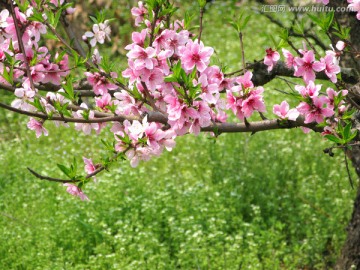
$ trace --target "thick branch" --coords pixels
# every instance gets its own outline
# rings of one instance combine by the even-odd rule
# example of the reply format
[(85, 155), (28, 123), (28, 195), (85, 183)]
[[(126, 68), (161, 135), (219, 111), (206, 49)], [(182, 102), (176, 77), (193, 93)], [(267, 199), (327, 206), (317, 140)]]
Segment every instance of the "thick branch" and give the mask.
[[(253, 76), (252, 80), (254, 84), (258, 86), (263, 85), (271, 81), (277, 76), (294, 77), (294, 69), (288, 68), (284, 62), (280, 61), (274, 66), (272, 71), (268, 72), (267, 69), (268, 68), (263, 62), (258, 62), (254, 63), (253, 68)], [(358, 77), (353, 69), (349, 68), (341, 68), (341, 73), (342, 79), (345, 83), (354, 84), (358, 82)], [(321, 72), (316, 75), (317, 79), (329, 80), (325, 72)]]
[(201, 131), (205, 131), (209, 132), (214, 131), (220, 133), (233, 133), (248, 132), (255, 133), (261, 131), (271, 130), (278, 129), (289, 129), (299, 127), (306, 127), (311, 129), (317, 132), (321, 132), (323, 128), (317, 128), (315, 123), (305, 124), (303, 118), (299, 116), (298, 120), (294, 121), (286, 120), (282, 121), (278, 119), (258, 121), (256, 122), (251, 122), (247, 124), (243, 123), (228, 123), (214, 124), (208, 127), (202, 128)]

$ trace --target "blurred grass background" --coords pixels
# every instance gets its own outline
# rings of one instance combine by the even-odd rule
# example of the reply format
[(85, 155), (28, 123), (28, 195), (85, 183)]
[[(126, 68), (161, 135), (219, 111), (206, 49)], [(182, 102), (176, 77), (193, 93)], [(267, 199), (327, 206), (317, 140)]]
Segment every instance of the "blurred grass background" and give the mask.
[[(205, 134), (177, 138), (177, 148), (134, 169), (124, 162), (114, 165), (111, 170), (98, 176), (98, 183), (87, 185), (84, 191), (90, 198), (90, 202), (83, 202), (67, 194), (64, 186), (36, 179), (26, 170), (28, 166), (45, 175), (62, 176), (55, 163), (64, 163), (75, 156), (80, 164), (82, 156), (92, 157), (95, 161), (104, 154), (99, 137), (112, 137), (107, 132), (89, 137), (70, 129), (56, 129), (48, 122), (49, 137), (35, 138), (35, 134), (26, 128), (26, 118), (0, 109), (0, 269), (246, 269), (327, 269), (335, 262), (345, 236), (345, 230), (351, 211), (355, 191), (351, 190), (342, 154), (338, 152), (333, 159), (323, 154), (322, 150), (329, 145), (316, 134), (304, 135), (301, 130), (281, 130), (254, 134), (223, 134), (215, 141)], [(237, 35), (226, 22), (228, 17), (239, 12), (233, 1), (216, 1), (206, 10), (203, 37), (205, 45), (215, 47), (218, 61), (226, 63), (231, 71), (240, 68), (240, 51)], [(246, 60), (261, 59), (267, 47), (272, 46), (269, 35), (276, 35), (277, 28), (260, 15), (254, 14), (244, 34)], [(117, 9), (111, 6), (106, 10), (125, 17), (119, 19), (120, 38), (128, 41), (131, 27), (126, 23), (130, 17), (127, 5), (132, 1), (126, 1)], [(274, 88), (287, 88), (281, 81), (275, 81), (265, 86), (269, 118), (272, 105), (284, 99)], [(181, 10), (197, 10), (196, 1), (181, 1)], [(120, 50), (108, 46), (107, 51), (115, 54), (119, 62), (125, 60)], [(9, 100), (9, 96), (2, 93), (1, 99)]]

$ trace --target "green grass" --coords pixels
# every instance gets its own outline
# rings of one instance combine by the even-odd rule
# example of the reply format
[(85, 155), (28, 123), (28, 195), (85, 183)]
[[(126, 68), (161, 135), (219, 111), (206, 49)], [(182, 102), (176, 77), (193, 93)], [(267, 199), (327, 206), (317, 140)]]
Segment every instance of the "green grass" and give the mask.
[[(82, 156), (98, 158), (104, 154), (99, 138), (86, 136), (71, 129), (56, 129), (47, 123), (51, 136), (36, 139), (34, 133), (26, 129), (26, 118), (0, 110), (0, 269), (208, 269), (324, 269), (336, 260), (345, 236), (345, 230), (352, 207), (352, 199), (355, 195), (349, 184), (342, 154), (338, 152), (334, 158), (324, 155), (321, 150), (329, 145), (317, 134), (304, 135), (301, 130), (274, 131), (254, 134), (223, 134), (215, 141), (206, 135), (178, 137), (176, 149), (133, 169), (126, 161), (113, 166), (110, 171), (99, 175), (97, 183), (87, 185), (84, 191), (90, 198), (90, 202), (83, 202), (67, 194), (61, 185), (36, 179), (25, 168), (30, 167), (43, 174), (54, 176), (62, 176), (55, 164), (76, 158), (80, 163)], [(228, 6), (211, 8), (204, 18), (210, 23), (204, 30), (204, 42), (215, 47), (221, 61), (228, 61), (231, 70), (239, 68), (240, 58), (237, 37), (224, 22), (221, 14), (228, 14)], [(269, 42), (265, 35), (275, 30), (262, 17), (251, 20), (245, 42), (248, 59), (258, 59), (262, 57), (259, 51), (251, 50), (255, 38), (257, 47), (265, 48)], [(271, 89), (275, 87), (286, 87), (277, 82), (266, 86), (267, 100), (271, 105), (282, 97)], [(253, 37), (261, 27), (261, 35)]]

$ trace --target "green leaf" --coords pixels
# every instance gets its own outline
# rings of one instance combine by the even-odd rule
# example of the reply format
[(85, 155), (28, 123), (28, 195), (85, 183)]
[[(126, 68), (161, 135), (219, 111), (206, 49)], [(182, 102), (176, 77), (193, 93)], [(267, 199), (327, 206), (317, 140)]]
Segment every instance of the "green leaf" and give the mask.
[(164, 81), (167, 82), (178, 82), (178, 79), (172, 74), (164, 78)]
[(329, 30), (329, 29), (333, 22), (334, 16), (334, 11), (326, 13), (326, 17), (324, 19), (324, 30), (327, 30), (325, 31)]
[(286, 41), (289, 39), (289, 34), (288, 29), (284, 28), (280, 31), (279, 37), (283, 40)]
[(353, 124), (349, 123), (345, 126), (343, 133), (343, 139), (346, 141), (348, 141), (348, 137), (349, 138), (351, 134), (351, 129), (352, 125)]
[(193, 14), (187, 11), (185, 14), (184, 19), (184, 27), (185, 29), (189, 29), (191, 23), (195, 16), (195, 14)]
[(198, 5), (199, 3), (200, 8), (204, 8), (205, 7), (207, 2), (205, 1), (207, 0), (198, 0)]
[(58, 168), (67, 176), (71, 178), (70, 173), (71, 175), (71, 170), (65, 166), (61, 164), (57, 164)]
[(355, 140), (356, 135), (357, 137), (358, 131), (359, 130), (355, 130), (350, 136), (349, 135), (348, 142), (351, 142), (354, 138)]
[(32, 105), (40, 111), (44, 113), (46, 113), (46, 112), (41, 103), (38, 97), (35, 97), (33, 102), (28, 101), (28, 103)]
[(53, 25), (55, 29), (56, 28), (60, 19), (60, 17), (62, 13), (62, 9), (59, 9), (56, 13), (54, 17), (54, 21)]
[(4, 51), (5, 56), (7, 61), (10, 65), (13, 65), (15, 60), (15, 58), (6, 52)]
[(242, 23), (242, 29), (244, 29), (247, 25), (252, 15), (250, 14), (251, 15), (247, 15), (244, 19)]
[(337, 137), (331, 134), (328, 134), (324, 136), (324, 137), (333, 142), (340, 144), (344, 144), (344, 141)]
[(5, 80), (11, 84), (13, 84), (13, 82), (12, 78), (7, 70), (7, 68), (5, 68), (4, 67), (3, 72), (1, 75)]

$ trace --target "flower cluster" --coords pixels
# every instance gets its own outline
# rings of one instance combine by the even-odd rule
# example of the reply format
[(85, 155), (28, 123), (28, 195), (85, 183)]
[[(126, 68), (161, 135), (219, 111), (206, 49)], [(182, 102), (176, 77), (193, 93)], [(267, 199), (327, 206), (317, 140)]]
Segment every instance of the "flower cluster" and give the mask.
[(146, 116), (141, 122), (136, 120), (132, 122), (125, 120), (123, 124), (117, 123), (114, 124), (111, 130), (115, 135), (116, 141), (115, 150), (119, 152), (124, 152), (129, 160), (132, 167), (136, 167), (140, 160), (148, 160), (153, 156), (159, 156), (165, 147), (170, 152), (176, 144), (174, 139), (176, 136), (173, 130), (169, 130), (163, 131), (160, 124), (153, 122), (149, 123)]
[[(144, 161), (161, 154), (165, 149), (171, 151), (175, 146), (176, 137), (190, 133), (196, 135), (209, 126), (226, 122), (228, 116), (225, 110), (231, 110), (237, 118), (248, 126), (248, 119), (258, 112), (262, 116), (266, 111), (263, 86), (254, 85), (252, 72), (246, 71), (239, 76), (231, 77), (224, 74), (220, 67), (210, 62), (215, 50), (206, 45), (185, 27), (184, 21), (176, 21), (172, 23), (156, 9), (151, 11), (142, 1), (130, 11), (135, 18), (135, 25), (141, 27), (140, 31), (132, 33), (132, 43), (126, 46), (127, 68), (119, 74), (112, 71), (112, 66), (104, 60), (96, 46), (110, 39), (110, 20), (101, 20), (92, 26), (92, 31), (87, 31), (82, 38), (88, 46), (89, 52), (85, 60), (79, 54), (75, 64), (86, 66), (86, 71), (81, 74), (79, 80), (70, 76), (69, 57), (66, 53), (51, 54), (46, 47), (40, 45), (41, 36), (47, 33), (48, 21), (38, 21), (31, 17), (36, 12), (35, 7), (30, 5), (28, 9), (22, 12), (15, 6), (16, 23), (7, 9), (0, 12), (0, 73), (9, 75), (0, 77), (0, 83), (10, 86), (16, 82), (15, 97), (11, 105), (15, 108), (24, 111), (42, 113), (40, 120), (33, 117), (28, 123), (28, 128), (35, 131), (36, 137), (49, 134), (44, 125), (44, 119), (58, 120), (54, 124), (68, 126), (63, 119), (67, 117), (76, 122), (75, 129), (89, 136), (94, 130), (97, 135), (107, 125), (106, 121), (98, 120), (104, 117), (111, 118), (114, 140), (111, 151), (128, 159), (133, 167)], [(326, 132), (335, 133), (333, 126), (345, 109), (343, 98), (348, 91), (336, 91), (329, 87), (325, 93), (321, 93), (321, 85), (315, 85), (316, 72), (323, 72), (333, 83), (337, 83), (337, 76), (340, 72), (339, 57), (346, 46), (344, 42), (338, 41), (335, 49), (327, 51), (323, 57), (316, 57), (314, 50), (300, 49), (297, 56), (282, 48), (286, 66), (294, 71), (294, 76), (303, 78), (305, 85), (296, 85), (297, 96), (300, 101), (296, 107), (291, 109), (286, 100), (273, 106), (273, 113), (283, 121), (296, 121), (301, 116), (300, 123), (326, 123), (327, 127)], [(80, 178), (81, 185), (65, 184), (69, 193), (84, 200), (88, 199), (81, 189), (84, 183), (103, 166), (101, 170), (107, 167), (107, 163), (94, 165), (91, 159), (83, 158), (85, 165), (84, 169), (89, 178)], [(280, 58), (280, 53), (268, 47), (264, 60), (268, 72), (272, 71)], [(49, 92), (44, 98), (38, 90), (47, 86), (60, 90), (56, 92)], [(76, 94), (83, 91), (94, 99), (82, 102)], [(65, 1), (51, 1), (51, 7), (64, 5)], [(86, 88), (75, 91), (73, 86), (76, 82), (80, 86), (86, 84)], [(70, 14), (74, 10), (67, 7), (63, 14)], [(348, 1), (356, 9), (359, 1)], [(21, 27), (22, 39), (18, 40), (19, 32), (16, 26)], [(58, 119), (51, 119), (54, 115)]]
[[(45, 46), (39, 46), (40, 36), (47, 32), (47, 27), (43, 23), (28, 19), (33, 13), (33, 8), (29, 7), (23, 14), (17, 6), (14, 13), (17, 23), (6, 9), (0, 12), (0, 74), (12, 72), (13, 77), (1, 76), (0, 83), (7, 85), (11, 85), (13, 80), (17, 80), (22, 82), (22, 86), (15, 89), (16, 99), (12, 102), (12, 106), (19, 109), (27, 111), (35, 111), (37, 110), (32, 104), (38, 92), (37, 88), (32, 85), (38, 83), (45, 84), (50, 83), (54, 85), (60, 85), (66, 76), (70, 73), (69, 69), (68, 54), (57, 54), (53, 57)], [(47, 135), (47, 130), (42, 128), (42, 123), (32, 118), (28, 124), (29, 128), (35, 130), (37, 137), (43, 134)], [(45, 98), (41, 97), (40, 101), (47, 113), (56, 111), (54, 107)], [(24, 47), (24, 54), (20, 48), (16, 26), (21, 29), (23, 34), (21, 38), (21, 42)], [(31, 78), (26, 74), (27, 66), (29, 67)]]
[(237, 84), (229, 89), (227, 92), (227, 108), (232, 110), (239, 119), (244, 120), (244, 118), (248, 118), (252, 115), (255, 110), (262, 113), (266, 111), (265, 104), (263, 99), (262, 94), (264, 90), (263, 87), (254, 87), (254, 86), (251, 80), (252, 76), (252, 73), (248, 71), (242, 76), (238, 77), (235, 81)]

